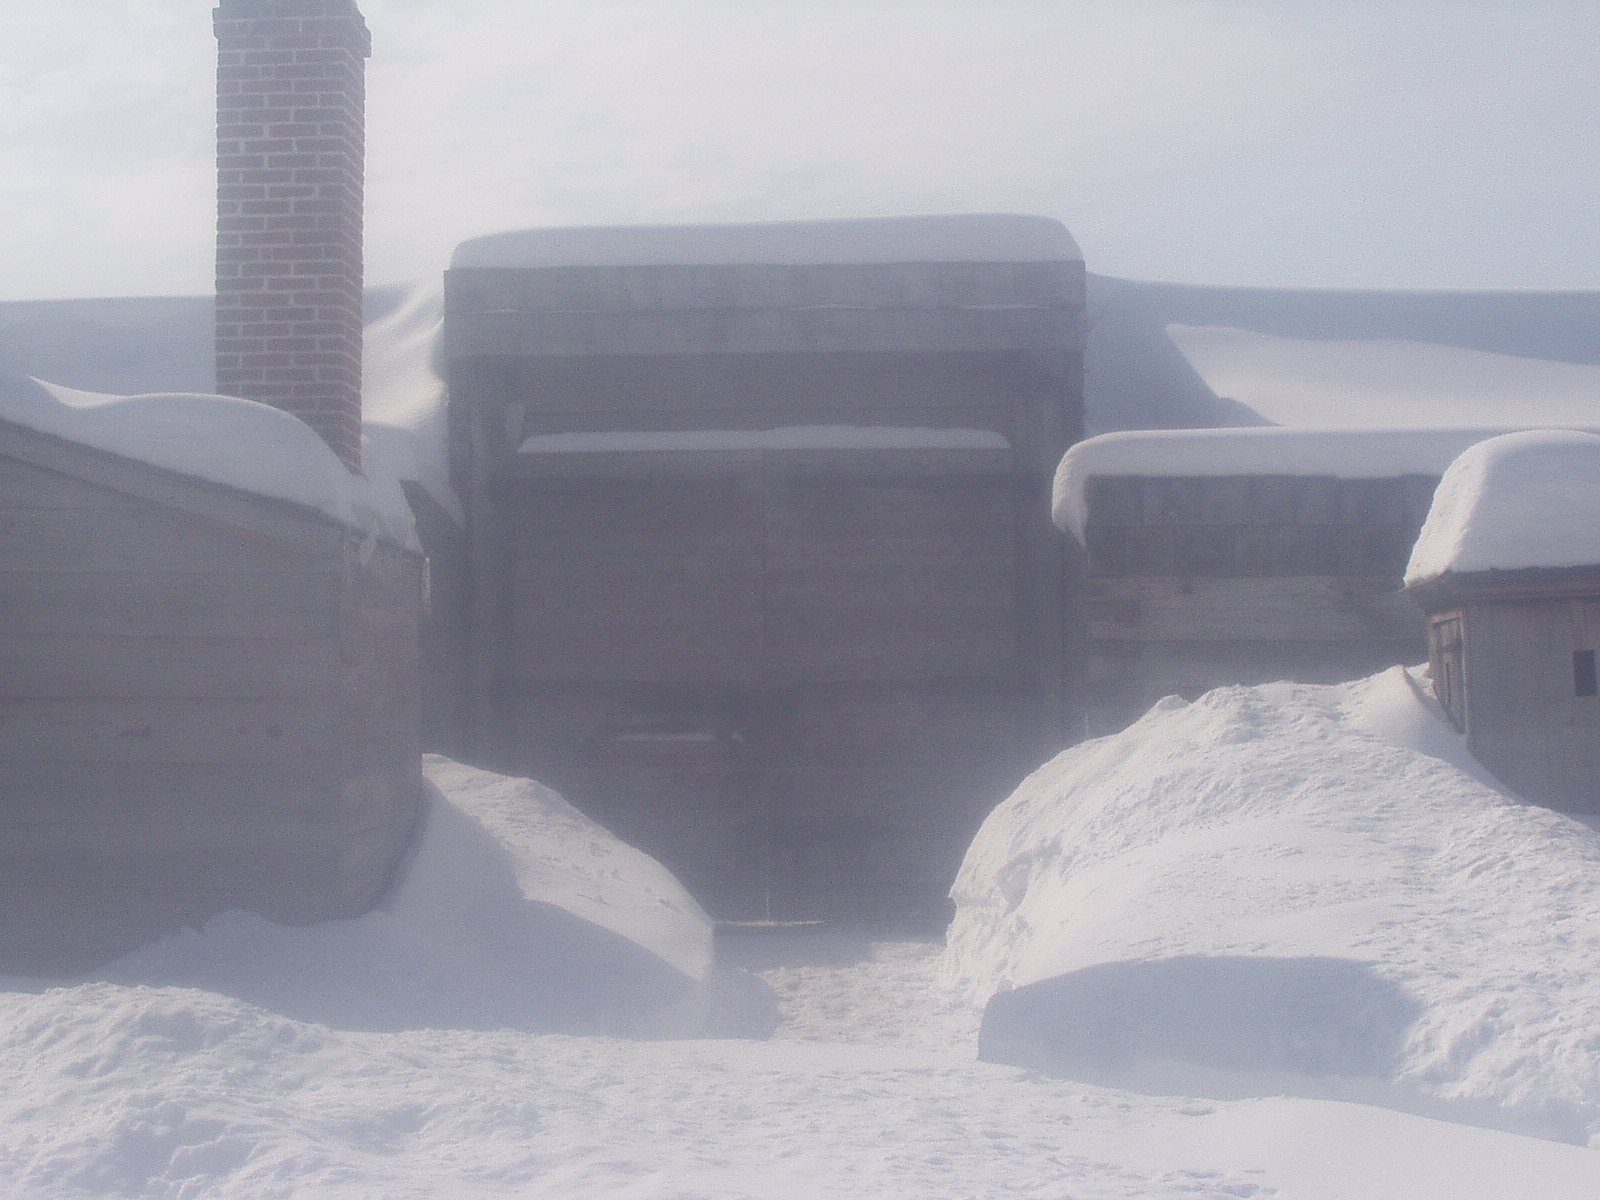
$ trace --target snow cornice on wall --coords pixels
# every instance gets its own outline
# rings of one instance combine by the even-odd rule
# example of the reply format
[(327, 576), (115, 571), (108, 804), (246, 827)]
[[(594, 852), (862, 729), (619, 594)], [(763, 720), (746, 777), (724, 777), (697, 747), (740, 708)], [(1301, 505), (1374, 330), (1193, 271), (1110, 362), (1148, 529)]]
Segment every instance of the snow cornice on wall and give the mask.
[(1087, 483), (1092, 478), (1125, 476), (1178, 478), (1256, 476), (1312, 476), (1351, 479), (1390, 478), (1411, 475), (1440, 475), (1466, 448), (1501, 431), (1487, 429), (1356, 430), (1342, 429), (1296, 429), (1248, 427), (1223, 429), (1128, 431), (1099, 435), (1074, 445), (1061, 460), (1054, 481), (1054, 510), (1056, 525), (1082, 542), (1088, 515), (1086, 508)]
[(392, 480), (375, 480), (350, 472), (321, 438), (300, 420), (271, 406), (228, 396), (179, 393), (119, 396), (81, 392), (26, 378), (0, 375), (0, 422), (134, 465), (290, 505), (327, 518), (351, 530), (411, 549), (418, 548), (410, 510), (402, 492)]
[(1083, 255), (1066, 227), (1050, 217), (1013, 214), (954, 214), (947, 215), (767, 222), (741, 224), (567, 227), (513, 231), (471, 239), (457, 248), (450, 269), (536, 268), (663, 265), (831, 265), (978, 262), (1082, 262)]

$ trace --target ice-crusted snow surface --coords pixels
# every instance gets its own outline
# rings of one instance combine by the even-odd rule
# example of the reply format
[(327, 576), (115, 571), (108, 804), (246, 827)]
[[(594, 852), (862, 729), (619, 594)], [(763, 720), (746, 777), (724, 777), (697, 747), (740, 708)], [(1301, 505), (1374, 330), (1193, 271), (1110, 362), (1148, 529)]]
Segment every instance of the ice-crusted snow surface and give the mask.
[(955, 214), (922, 216), (767, 222), (746, 224), (562, 227), (511, 231), (479, 237), (459, 245), (452, 259), (451, 268), (522, 268), (648, 265), (849, 264), (1016, 261), (1082, 261), (1082, 255), (1067, 229), (1051, 217), (1016, 214)]
[(273, 407), (233, 397), (184, 393), (117, 396), (78, 391), (37, 380), (0, 377), (0, 417), (22, 426), (120, 456), (229, 487), (306, 506), (348, 526), (410, 547), (416, 544), (409, 506), (393, 478), (353, 475), (309, 425)]
[(1082, 540), (1087, 514), (1085, 500), (1088, 479), (1098, 476), (1222, 476), (1297, 475), (1360, 479), (1415, 474), (1440, 475), (1466, 448), (1501, 431), (1493, 429), (1438, 428), (1376, 431), (1349, 429), (1291, 429), (1248, 427), (1198, 430), (1126, 431), (1099, 435), (1076, 444), (1065, 454), (1055, 474), (1053, 503), (1056, 525)]
[[(802, 1200), (1117, 1197), (1140, 1200), (1216, 1197), (1295, 1200), (1489, 1200), (1600, 1197), (1596, 1151), (1508, 1132), (1455, 1108), (1446, 1122), (1390, 1107), (1252, 1089), (1248, 1071), (1236, 1100), (1109, 1085), (974, 1060), (976, 1013), (939, 982), (936, 942), (833, 928), (752, 935), (707, 975), (724, 989), (698, 993), (701, 1030), (731, 1032), (762, 1010), (760, 988), (738, 985), (740, 966), (768, 983), (779, 1008), (776, 1040), (660, 1040), (558, 1033), (527, 991), (572, 991), (581, 1008), (659, 1008), (688, 978), (666, 962), (703, 945), (701, 920), (655, 865), (622, 849), (543, 789), (430, 759), (437, 797), (418, 850), (391, 899), (367, 918), (292, 931), (234, 915), (126, 958), (95, 978), (66, 983), (0, 979), (0, 1191), (19, 1200), (380, 1197), (707, 1198)], [(1457, 773), (1407, 775), (1421, 797), (1378, 791), (1367, 818), (1308, 820), (1303, 767), (1330, 758), (1358, 769), (1373, 745), (1452, 752), (1453, 742), (1400, 685), (1319, 692), (1346, 731), (1334, 736), (1293, 691), (1253, 690), (1263, 709), (1287, 703), (1278, 728), (1299, 753), (1271, 749), (1244, 789), (1183, 801), (1170, 758), (1129, 746), (1115, 788), (1154, 797), (1144, 828), (1169, 851), (1143, 862), (1124, 855), (1130, 904), (1098, 910), (1112, 930), (1244, 926), (1263, 957), (1304, 943), (1288, 917), (1324, 906), (1328, 930), (1379, 914), (1457, 949), (1465, 937), (1485, 958), (1460, 987), (1501, 970), (1512, 987), (1458, 998), (1448, 1048), (1461, 1063), (1517, 1045), (1503, 1072), (1560, 1092), (1547, 1045), (1582, 1065), (1590, 1009), (1568, 989), (1567, 970), (1593, 936), (1592, 881), (1573, 879), (1575, 827), (1549, 814), (1523, 822), (1469, 802), (1464, 825), (1442, 821), (1465, 784)], [(1196, 846), (1199, 869), (1179, 871), (1198, 823), (1180, 819), (1186, 804), (1258, 830), (1230, 858), (1215, 838)], [(1286, 921), (1269, 928), (1258, 909), (1311, 849), (1332, 857), (1285, 900)], [(1439, 893), (1395, 877), (1394, 862), (1425, 872), (1444, 843), (1463, 887)], [(1115, 1003), (1153, 1012), (1182, 1002), (1157, 975)], [(630, 936), (580, 940), (577, 913), (609, 910)], [(641, 1033), (694, 1028), (682, 1001)], [(1551, 930), (1534, 929), (1564, 887), (1578, 891)], [(1282, 1031), (1281, 988), (1255, 1007)], [(1306, 990), (1326, 981), (1324, 969), (1290, 964)], [(1338, 1023), (1382, 1028), (1383, 1005)], [(539, 909), (559, 909), (575, 922), (540, 925)], [(1182, 1025), (1172, 1036), (1201, 1044), (1208, 1031)], [(1115, 1028), (1118, 1009), (1086, 1015)], [(1543, 958), (1563, 934), (1572, 945)]]
[(1587, 433), (1545, 430), (1509, 434), (1475, 444), (1454, 461), (1443, 476), (1406, 570), (1406, 583), (1416, 583), (1452, 572), (1600, 566), (1600, 436)]
[(985, 1056), (1123, 1085), (1217, 1097), (1284, 1094), (1343, 1098), (1600, 1146), (1600, 835), (1577, 820), (1514, 799), (1484, 783), (1411, 674), (1397, 668), (1357, 684), (1329, 687), (1282, 684), (1217, 690), (1192, 703), (1168, 698), (1127, 731), (1073, 748), (1039, 770), (988, 818), (953, 885), (958, 911), (949, 935), (948, 978), (987, 1005), (982, 1038)]
[(1300, 428), (1337, 427), (1388, 430), (1434, 427), (1589, 427), (1600, 423), (1600, 364), (1525, 357), (1462, 346), (1389, 338), (1350, 339), (1293, 337), (1240, 328), (1168, 324), (1168, 335), (1214, 393), (1243, 404), (1272, 424)]
[(583, 432), (537, 435), (524, 440), (518, 453), (530, 455), (541, 454), (640, 452), (830, 450), (1009, 450), (1009, 440), (997, 432), (978, 429), (839, 425), (784, 426), (767, 430), (707, 430)]

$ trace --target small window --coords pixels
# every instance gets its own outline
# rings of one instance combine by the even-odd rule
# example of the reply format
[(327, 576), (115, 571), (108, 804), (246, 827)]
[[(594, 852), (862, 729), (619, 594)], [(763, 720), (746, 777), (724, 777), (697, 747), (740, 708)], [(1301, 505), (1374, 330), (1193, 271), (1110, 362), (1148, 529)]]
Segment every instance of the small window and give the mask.
[(1433, 688), (1436, 696), (1457, 729), (1465, 732), (1467, 711), (1465, 688), (1464, 637), (1463, 621), (1458, 614), (1434, 619), (1430, 627), (1430, 654)]
[(1596, 653), (1593, 649), (1573, 652), (1573, 663), (1574, 695), (1580, 697), (1593, 697), (1597, 695)]

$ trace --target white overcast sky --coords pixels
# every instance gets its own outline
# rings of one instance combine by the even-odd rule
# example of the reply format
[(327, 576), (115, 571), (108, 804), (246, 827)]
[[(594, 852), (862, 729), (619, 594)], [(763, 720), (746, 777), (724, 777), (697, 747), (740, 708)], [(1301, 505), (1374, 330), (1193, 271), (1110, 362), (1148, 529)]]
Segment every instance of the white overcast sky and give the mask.
[[(1399, 287), (1600, 287), (1600, 4), (1592, 0), (978, 0), (361, 0), (376, 46), (369, 66), (368, 281), (383, 284), (437, 273), (463, 238), (533, 225), (727, 220), (954, 211), (1028, 211), (1058, 216), (1075, 232), (1092, 271), (1197, 283)], [(0, 299), (208, 292), (212, 283), (213, 0), (0, 0)]]

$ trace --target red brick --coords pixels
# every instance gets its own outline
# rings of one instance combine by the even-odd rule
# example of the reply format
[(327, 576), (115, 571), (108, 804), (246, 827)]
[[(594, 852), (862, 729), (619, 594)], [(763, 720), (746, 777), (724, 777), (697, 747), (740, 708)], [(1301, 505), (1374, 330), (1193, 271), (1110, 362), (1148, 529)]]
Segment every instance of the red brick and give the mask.
[(371, 42), (361, 18), (238, 17), (223, 0), (215, 18), (218, 38), (218, 264), (217, 362), (219, 389), (281, 405), (310, 423), (349, 464), (359, 466), (364, 61)]

